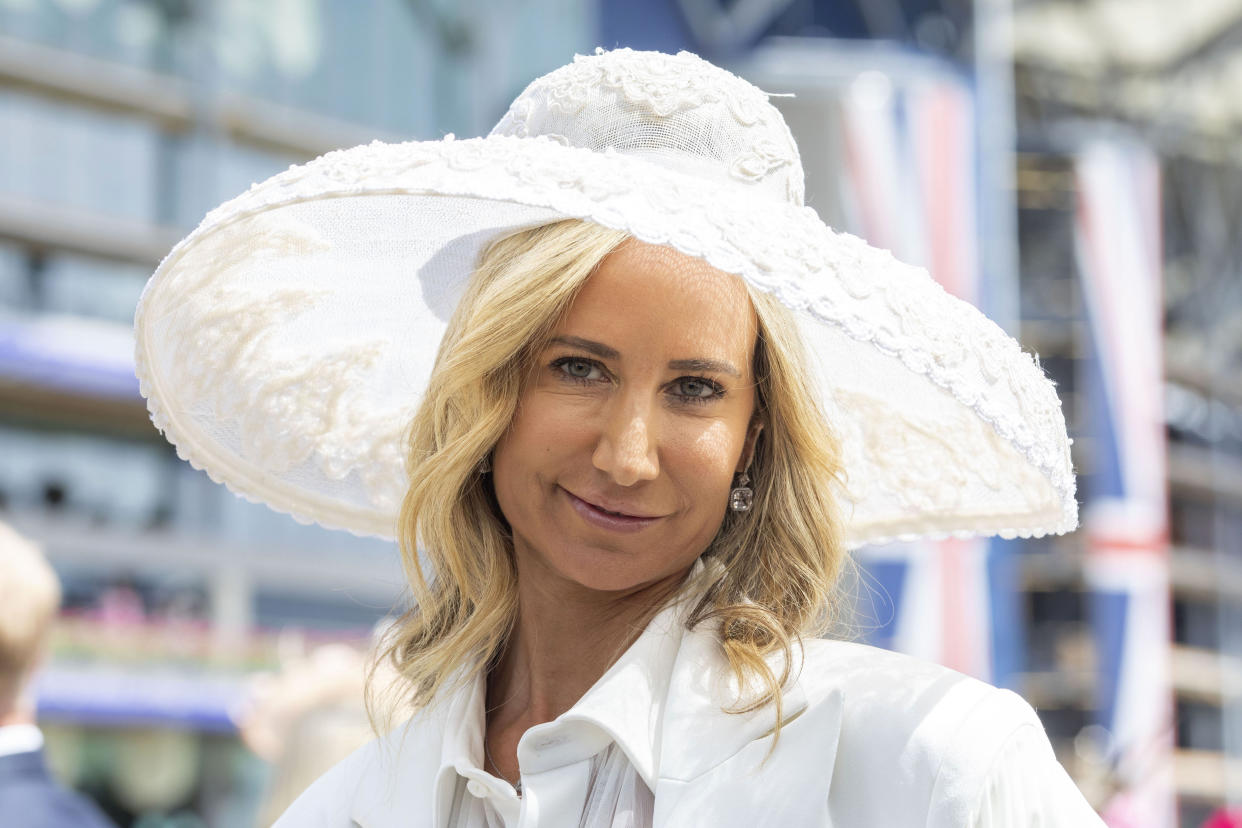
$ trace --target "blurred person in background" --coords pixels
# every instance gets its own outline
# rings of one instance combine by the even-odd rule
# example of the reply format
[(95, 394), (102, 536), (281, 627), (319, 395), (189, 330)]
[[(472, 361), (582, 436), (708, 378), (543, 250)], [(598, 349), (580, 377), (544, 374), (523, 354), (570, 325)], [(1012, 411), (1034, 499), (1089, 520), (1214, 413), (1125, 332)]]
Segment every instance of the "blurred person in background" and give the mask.
[(827, 825), (1004, 828), (1102, 825), (1056, 759), (1037, 715), (1021, 697), (942, 667), (874, 648), (824, 638), (849, 546), (893, 537), (1067, 532), (1078, 523), (1068, 441), (1055, 390), (1032, 358), (973, 307), (948, 295), (924, 272), (825, 226), (803, 202), (802, 163), (784, 120), (758, 88), (694, 56), (620, 50), (582, 57), (530, 84), (488, 138), (356, 147), (284, 172), (217, 209), (163, 261), (137, 308), (137, 372), (154, 421), (183, 457), (246, 496), (327, 526), (398, 537), (415, 604), (388, 637), (386, 653), (415, 716), (352, 754), (313, 784), (277, 821), (281, 828), (479, 828)]
[(43, 751), (43, 736), (36, 724), (33, 679), (46, 654), (47, 642), (61, 601), (60, 580), (39, 550), (4, 523), (0, 523), (0, 826), (30, 828), (104, 828), (113, 825), (91, 801), (61, 786), (49, 773)]
[(244, 744), (273, 767), (259, 814), (258, 826), (270, 826), (314, 780), (373, 736), (364, 701), (367, 657), (360, 649), (340, 643), (320, 646), (286, 660), (277, 672), (255, 676), (246, 704), (236, 717)]

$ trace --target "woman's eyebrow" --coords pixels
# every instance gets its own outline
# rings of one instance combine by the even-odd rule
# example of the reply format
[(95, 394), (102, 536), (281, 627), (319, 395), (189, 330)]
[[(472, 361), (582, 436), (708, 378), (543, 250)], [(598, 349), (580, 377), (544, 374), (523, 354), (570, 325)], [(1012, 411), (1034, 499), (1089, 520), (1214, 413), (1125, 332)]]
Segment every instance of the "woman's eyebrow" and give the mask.
[[(740, 371), (731, 363), (726, 361), (702, 358), (671, 360), (668, 364), (670, 370), (722, 373), (737, 377), (741, 376)], [(556, 336), (550, 340), (550, 344), (559, 344), (582, 349), (603, 359), (619, 360), (620, 354), (616, 349), (599, 342), (573, 336)]]
[(668, 367), (673, 370), (679, 370), (728, 374), (737, 377), (741, 376), (740, 371), (730, 363), (725, 361), (699, 358), (693, 359), (676, 360), (668, 362)]
[(549, 341), (553, 344), (560, 344), (580, 348), (603, 359), (619, 360), (620, 354), (617, 350), (599, 342), (572, 336), (556, 336)]

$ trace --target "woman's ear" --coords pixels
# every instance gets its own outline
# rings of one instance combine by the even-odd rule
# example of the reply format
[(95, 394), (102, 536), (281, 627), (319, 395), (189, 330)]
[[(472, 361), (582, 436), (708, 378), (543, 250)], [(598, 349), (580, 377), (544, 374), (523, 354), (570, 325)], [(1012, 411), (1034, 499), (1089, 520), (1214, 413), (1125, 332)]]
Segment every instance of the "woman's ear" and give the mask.
[(758, 438), (764, 427), (764, 421), (759, 417), (755, 417), (749, 425), (742, 452), (736, 472), (741, 473), (748, 470), (753, 460), (754, 453)]

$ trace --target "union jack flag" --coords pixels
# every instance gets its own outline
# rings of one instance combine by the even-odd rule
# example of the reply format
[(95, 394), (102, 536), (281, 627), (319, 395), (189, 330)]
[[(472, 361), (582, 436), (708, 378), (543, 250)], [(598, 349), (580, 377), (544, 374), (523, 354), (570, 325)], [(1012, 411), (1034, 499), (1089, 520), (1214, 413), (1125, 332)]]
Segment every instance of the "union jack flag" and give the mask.
[(1088, 543), (1085, 575), (1090, 594), (1090, 614), (1097, 659), (1096, 721), (1105, 734), (1116, 793), (1106, 805), (1102, 816), (1114, 828), (1167, 828), (1178, 824), (1172, 766), (1173, 716), (1169, 660), (1170, 628), (1166, 454), (1163, 407), (1160, 187), (1159, 162), (1149, 149), (1135, 142), (1098, 139), (1083, 146), (1076, 160), (1078, 198), (1075, 219), (1076, 249), (1090, 330), (1091, 354), (1086, 362), (1091, 464), (1085, 483), (1084, 525)]

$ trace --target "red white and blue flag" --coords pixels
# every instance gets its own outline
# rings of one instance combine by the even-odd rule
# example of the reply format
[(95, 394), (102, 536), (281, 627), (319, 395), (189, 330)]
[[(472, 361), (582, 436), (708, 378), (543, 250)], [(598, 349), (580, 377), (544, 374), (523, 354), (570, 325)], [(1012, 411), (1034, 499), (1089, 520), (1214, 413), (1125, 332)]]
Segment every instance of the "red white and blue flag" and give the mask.
[(1178, 824), (1172, 766), (1173, 712), (1170, 674), (1170, 612), (1166, 454), (1163, 408), (1161, 203), (1159, 161), (1146, 146), (1119, 140), (1096, 140), (1084, 146), (1075, 162), (1079, 192), (1074, 233), (1092, 345), (1084, 388), (1087, 395), (1091, 454), (1083, 522), (1088, 541), (1086, 575), (1097, 658), (1097, 722), (1104, 730), (1117, 793), (1103, 810), (1105, 821), (1116, 828), (1169, 828)]

